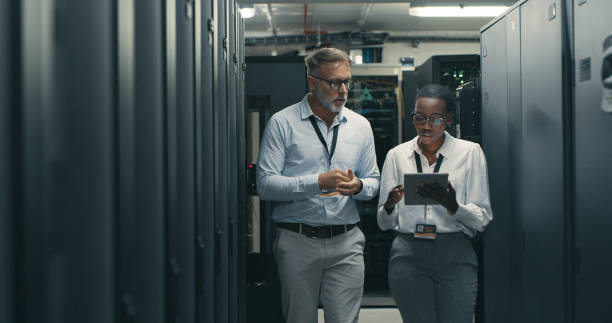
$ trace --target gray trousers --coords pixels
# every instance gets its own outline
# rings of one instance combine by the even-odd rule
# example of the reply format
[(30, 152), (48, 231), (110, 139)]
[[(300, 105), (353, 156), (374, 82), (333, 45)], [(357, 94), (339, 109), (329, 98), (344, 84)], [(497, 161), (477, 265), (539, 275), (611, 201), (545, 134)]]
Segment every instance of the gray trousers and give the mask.
[(400, 233), (393, 242), (390, 254), (389, 267), (389, 283), (393, 295), (404, 322), (419, 323), (473, 323), (473, 315), (477, 293), (477, 258), (468, 237), (462, 233), (438, 234), (436, 241), (427, 241), (414, 239), (412, 235)]
[(317, 321), (319, 301), (323, 306), (326, 323), (345, 322), (357, 322), (363, 293), (364, 271), (363, 253), (365, 238), (360, 228), (356, 227), (347, 232), (329, 239), (313, 239), (288, 230), (277, 228), (277, 234), (273, 249), (278, 268), (281, 286), (281, 295), (283, 315), (288, 323), (312, 323)]

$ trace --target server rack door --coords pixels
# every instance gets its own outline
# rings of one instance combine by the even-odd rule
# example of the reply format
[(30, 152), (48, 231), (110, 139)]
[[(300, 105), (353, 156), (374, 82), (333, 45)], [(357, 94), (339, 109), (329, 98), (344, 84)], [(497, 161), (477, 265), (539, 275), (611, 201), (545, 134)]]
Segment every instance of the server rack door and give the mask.
[(194, 222), (194, 188), (195, 184), (194, 167), (194, 134), (193, 73), (193, 31), (192, 20), (193, 10), (191, 1), (181, 0), (166, 0), (166, 23), (166, 146), (167, 202), (167, 249), (168, 257), (167, 298), (168, 304), (167, 321), (193, 322), (195, 318), (195, 310), (194, 297), (195, 293), (194, 260), (195, 251)]
[[(492, 284), (491, 293), (497, 287), (510, 291), (506, 298), (501, 298), (502, 294), (498, 294), (498, 300), (507, 304), (497, 304), (505, 310), (496, 311), (491, 307), (489, 313), (495, 321), (505, 319), (509, 322), (517, 321), (516, 313), (522, 297), (520, 286), (520, 278), (518, 274), (520, 267), (520, 254), (522, 250), (521, 232), (522, 225), (518, 206), (519, 198), (516, 193), (521, 191), (522, 184), (516, 175), (520, 173), (521, 167), (521, 144), (523, 139), (522, 130), (521, 73), (521, 24), (520, 9), (516, 9), (505, 17), (506, 31), (506, 52), (507, 94), (507, 157), (509, 170), (507, 179), (508, 201), (506, 210), (494, 209), (495, 221), (500, 220), (500, 216), (506, 216), (506, 220), (502, 219), (504, 235), (507, 241), (504, 247), (506, 268), (489, 268), (493, 270), (501, 270), (504, 274), (505, 278), (503, 283), (487, 280), (487, 283)], [(485, 322), (489, 321), (490, 317), (486, 317)], [(497, 254), (499, 260), (502, 254)]]
[(118, 183), (117, 244), (117, 288), (116, 295), (119, 322), (164, 322), (164, 242), (164, 220), (163, 135), (164, 131), (163, 114), (162, 9), (161, 3), (142, 1), (122, 1), (117, 8), (117, 63), (118, 123), (117, 130), (119, 179)]
[(113, 54), (113, 5), (109, 2), (56, 1), (35, 3), (25, 2), (21, 4), (21, 51), (23, 55), (20, 68), (23, 74), (21, 98), (22, 106), (20, 127), (23, 165), (22, 176), (24, 197), (19, 201), (21, 210), (20, 251), (23, 262), (18, 279), (22, 314), (16, 321), (23, 322), (75, 323), (80, 322), (114, 322), (114, 289), (113, 215), (115, 211), (114, 127)]
[[(0, 187), (0, 263), (5, 264), (0, 267), (0, 286), (4, 286), (0, 291), (0, 322), (12, 322), (16, 321), (13, 315), (14, 308), (13, 281), (14, 269), (13, 222), (16, 216), (12, 201), (15, 200), (14, 196), (16, 188), (12, 177), (16, 172), (17, 158), (13, 151), (16, 139), (13, 133), (12, 121), (18, 106), (13, 102), (14, 92), (12, 84), (18, 83), (19, 79), (12, 69), (16, 64), (15, 50), (0, 50)], [(0, 48), (6, 49), (15, 48), (13, 38), (15, 33), (13, 27), (13, 12), (14, 8), (10, 2), (1, 2), (0, 7)]]
[(196, 219), (197, 277), (196, 281), (197, 301), (197, 322), (201, 323), (214, 322), (214, 234), (214, 204), (213, 199), (214, 189), (213, 154), (210, 149), (213, 145), (213, 80), (212, 76), (213, 62), (214, 29), (212, 23), (213, 1), (207, 0), (195, 0), (194, 5), (194, 23), (195, 101), (196, 153)]
[(509, 219), (512, 215), (509, 211), (509, 189), (507, 185), (509, 178), (507, 170), (509, 166), (508, 157), (508, 76), (506, 68), (507, 64), (506, 35), (507, 34), (505, 21), (501, 20), (483, 32), (481, 41), (482, 69), (482, 144), (487, 160), (489, 171), (491, 201), (494, 214), (494, 219), (485, 231), (483, 239), (484, 255), (484, 298), (485, 321), (509, 322), (509, 315), (508, 300), (505, 295), (498, 292), (502, 287), (506, 290), (512, 287), (505, 285), (512, 263), (508, 261), (508, 243), (511, 239), (508, 223)]
[(228, 206), (229, 190), (229, 164), (228, 139), (227, 102), (228, 44), (226, 32), (226, 1), (217, 1), (215, 10), (216, 38), (214, 70), (215, 82), (214, 104), (215, 108), (214, 113), (215, 130), (214, 137), (215, 167), (215, 222), (216, 236), (215, 251), (216, 255), (215, 260), (216, 271), (215, 292), (216, 305), (215, 322), (222, 323), (228, 321), (228, 293), (229, 285), (228, 268), (229, 264), (228, 235), (227, 231), (229, 214)]
[[(603, 111), (603, 107), (609, 107), (612, 100), (612, 22), (609, 14), (612, 9), (612, 2), (601, 0), (577, 1), (574, 13), (575, 24), (574, 29), (576, 76), (574, 117), (575, 121), (575, 164), (576, 198), (575, 211), (576, 217), (575, 228), (577, 257), (575, 283), (575, 314), (574, 318), (576, 322), (602, 322), (608, 320), (612, 313), (612, 309), (609, 305), (607, 291), (612, 288), (612, 280), (609, 274), (612, 270), (612, 259), (609, 255), (612, 242), (609, 231), (612, 226), (609, 204), (610, 196), (608, 187), (612, 181), (610, 140), (612, 136), (612, 113)], [(605, 88), (604, 79), (608, 81)]]
[(237, 130), (237, 90), (236, 86), (237, 76), (237, 55), (235, 43), (236, 39), (236, 29), (235, 0), (226, 0), (226, 22), (225, 26), (226, 30), (227, 71), (226, 85), (227, 89), (226, 93), (227, 97), (227, 132), (228, 176), (228, 190), (229, 198), (227, 199), (228, 215), (227, 239), (228, 243), (228, 282), (229, 286), (228, 293), (228, 316), (229, 322), (237, 322), (237, 300), (238, 288), (237, 284), (238, 270), (237, 266), (238, 252), (238, 218), (237, 220), (239, 199), (238, 192), (238, 169), (243, 168), (238, 163), (238, 158), (237, 154), (239, 149), (238, 145)]
[[(523, 299), (523, 315), (521, 322), (564, 322), (564, 292), (564, 238), (564, 185), (564, 161), (563, 123), (564, 107), (562, 98), (563, 90), (562, 57), (562, 21), (560, 15), (553, 16), (554, 11), (560, 12), (561, 5), (558, 1), (528, 1), (521, 6), (521, 32), (522, 120), (521, 157), (519, 179), (521, 189), (519, 193), (518, 214), (522, 215), (523, 233), (523, 249), (521, 265), (522, 285)], [(556, 10), (550, 10), (552, 5), (556, 6)]]
[(246, 134), (245, 78), (246, 66), (245, 62), (244, 31), (244, 21), (239, 15), (238, 11), (236, 22), (237, 29), (236, 46), (238, 55), (237, 68), (238, 72), (237, 81), (237, 87), (238, 91), (237, 100), (237, 120), (238, 142), (238, 202), (239, 207), (238, 220), (238, 258), (237, 262), (238, 272), (238, 277), (235, 278), (238, 284), (238, 298), (237, 311), (238, 315), (237, 322), (247, 322), (246, 313), (246, 295), (247, 285), (246, 280), (247, 260), (248, 242), (247, 229), (248, 225), (247, 210), (247, 178), (246, 167), (247, 163), (246, 156), (247, 151)]

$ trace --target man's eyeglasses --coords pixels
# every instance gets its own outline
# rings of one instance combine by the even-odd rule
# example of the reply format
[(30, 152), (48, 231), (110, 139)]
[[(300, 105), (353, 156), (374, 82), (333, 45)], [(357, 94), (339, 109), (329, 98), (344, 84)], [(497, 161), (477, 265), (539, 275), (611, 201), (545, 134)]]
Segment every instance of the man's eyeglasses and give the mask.
[(326, 79), (310, 74), (313, 78), (324, 81), (326, 81), (333, 90), (337, 90), (339, 89), (341, 84), (344, 84), (347, 90), (351, 89), (353, 86), (353, 81), (352, 79), (348, 79), (342, 80), (338, 79), (330, 80)]
[(412, 117), (414, 124), (421, 125), (425, 125), (428, 120), (429, 120), (432, 126), (440, 126), (447, 117), (446, 115), (439, 114), (435, 113), (429, 116), (429, 117), (424, 114), (420, 113), (412, 113)]

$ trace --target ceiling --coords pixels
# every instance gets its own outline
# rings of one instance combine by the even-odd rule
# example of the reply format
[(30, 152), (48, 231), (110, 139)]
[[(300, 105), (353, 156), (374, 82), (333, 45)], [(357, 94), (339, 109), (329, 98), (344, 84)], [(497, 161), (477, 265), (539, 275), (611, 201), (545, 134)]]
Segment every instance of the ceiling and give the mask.
[[(314, 34), (319, 30), (323, 33), (333, 33), (353, 31), (382, 32), (387, 32), (391, 35), (399, 35), (419, 33), (446, 34), (476, 34), (482, 26), (491, 21), (493, 17), (477, 18), (438, 18), (416, 17), (409, 14), (410, 3), (382, 3), (378, 2), (372, 3), (358, 2), (352, 3), (332, 1), (309, 3), (257, 3), (253, 1), (256, 12), (255, 18), (245, 19), (245, 36), (249, 38), (274, 36), (274, 32), (278, 35)], [(414, 0), (413, 5), (421, 5), (425, 3), (432, 3), (436, 5), (463, 4), (467, 6), (482, 4), (483, 0), (448, 1), (432, 0), (428, 1), (420, 0)], [(517, 0), (489, 0), (485, 4), (509, 6)]]

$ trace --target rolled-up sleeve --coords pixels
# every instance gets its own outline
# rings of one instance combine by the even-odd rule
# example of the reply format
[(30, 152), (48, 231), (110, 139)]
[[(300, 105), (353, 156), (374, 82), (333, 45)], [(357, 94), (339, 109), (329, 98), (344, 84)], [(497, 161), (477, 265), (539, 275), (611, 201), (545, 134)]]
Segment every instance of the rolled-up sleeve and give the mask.
[(311, 174), (300, 176), (290, 177), (281, 175), (282, 173), (285, 161), (285, 136), (279, 120), (273, 116), (268, 123), (264, 131), (261, 142), (257, 165), (257, 192), (262, 200), (287, 201), (306, 199), (321, 193), (318, 183), (318, 174)]
[(390, 191), (396, 186), (401, 183), (401, 179), (397, 179), (397, 173), (393, 149), (387, 155), (383, 166), (380, 184), (380, 192), (378, 204), (377, 219), (378, 224), (381, 230), (387, 230), (392, 229), (397, 230), (398, 226), (398, 221), (399, 209), (398, 204), (403, 203), (402, 200), (396, 204), (391, 214), (388, 214), (384, 208), (384, 204)]
[(471, 153), (465, 189), (465, 195), (463, 198), (459, 197), (457, 199), (459, 207), (453, 216), (462, 224), (468, 228), (475, 231), (482, 232), (488, 224), (493, 218), (489, 194), (489, 184), (486, 160), (483, 152), (479, 145)]
[(356, 170), (356, 174), (361, 180), (363, 184), (362, 190), (358, 193), (351, 197), (358, 200), (369, 200), (375, 197), (378, 193), (380, 182), (380, 173), (377, 165), (373, 134), (371, 128), (368, 123), (369, 134), (364, 145), (360, 159), (359, 169)]

